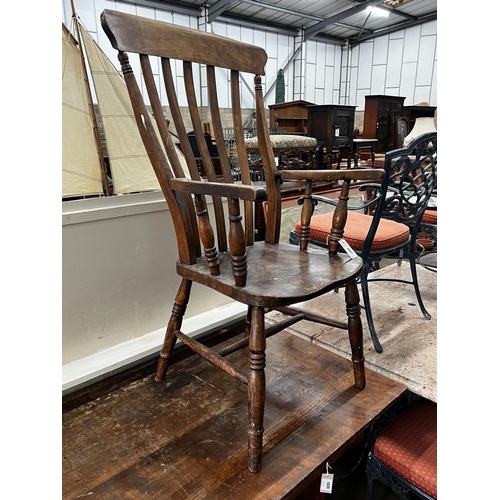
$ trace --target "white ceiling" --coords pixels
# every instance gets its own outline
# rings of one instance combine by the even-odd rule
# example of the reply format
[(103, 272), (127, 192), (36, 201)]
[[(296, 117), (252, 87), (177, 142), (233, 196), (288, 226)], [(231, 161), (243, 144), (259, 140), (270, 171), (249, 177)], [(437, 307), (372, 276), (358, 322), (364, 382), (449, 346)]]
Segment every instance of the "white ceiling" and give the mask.
[[(303, 29), (305, 40), (315, 37), (341, 43), (347, 39), (354, 44), (395, 31), (437, 19), (437, 0), (396, 0), (400, 3), (394, 7), (388, 5), (385, 0), (215, 0), (211, 3), (204, 0), (133, 0), (133, 3), (157, 7), (161, 5), (168, 9), (200, 16), (204, 5), (207, 9), (206, 12), (208, 23), (216, 20), (227, 21), (236, 20), (240, 23), (252, 26), (261, 26), (268, 30), (281, 31), (296, 35), (299, 29)], [(389, 17), (382, 17), (373, 12), (366, 11), (369, 6), (375, 6), (389, 13)]]

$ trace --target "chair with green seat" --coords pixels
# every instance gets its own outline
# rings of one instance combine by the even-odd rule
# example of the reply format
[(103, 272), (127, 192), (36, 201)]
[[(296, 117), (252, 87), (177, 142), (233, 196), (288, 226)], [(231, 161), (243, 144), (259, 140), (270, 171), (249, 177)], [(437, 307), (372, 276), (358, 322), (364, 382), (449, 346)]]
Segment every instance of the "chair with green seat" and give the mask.
[[(384, 168), (386, 175), (381, 183), (367, 183), (360, 187), (366, 198), (361, 206), (362, 213), (349, 210), (344, 232), (344, 239), (363, 260), (363, 270), (360, 279), (365, 312), (372, 340), (376, 351), (383, 352), (374, 324), (374, 313), (371, 308), (368, 282), (373, 281), (397, 281), (413, 285), (418, 303), (425, 319), (431, 318), (423, 303), (418, 283), (416, 260), (419, 254), (416, 242), (418, 231), (437, 182), (437, 132), (430, 132), (415, 138), (407, 147), (391, 151), (385, 154)], [(308, 241), (320, 247), (326, 247), (331, 236), (330, 220), (331, 212), (298, 221), (294, 229), (290, 234), (290, 242), (307, 249)], [(411, 281), (388, 277), (384, 278), (370, 276), (371, 272), (379, 269), (379, 263), (384, 258), (392, 257), (399, 258), (403, 250), (410, 263)], [(317, 203), (325, 203), (335, 205), (338, 201), (316, 195), (302, 197), (298, 202), (312, 206), (306, 213), (312, 214)]]

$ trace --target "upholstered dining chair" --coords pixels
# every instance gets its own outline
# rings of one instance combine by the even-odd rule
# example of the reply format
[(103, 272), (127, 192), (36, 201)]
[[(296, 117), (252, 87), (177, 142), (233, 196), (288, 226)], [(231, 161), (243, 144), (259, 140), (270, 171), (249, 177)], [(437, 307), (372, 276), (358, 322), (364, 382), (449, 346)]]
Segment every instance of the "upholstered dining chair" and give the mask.
[[(317, 162), (319, 159), (317, 152), (318, 147), (316, 138), (295, 134), (274, 134), (270, 136), (271, 146), (277, 165), (278, 169), (314, 169), (318, 167)], [(259, 154), (258, 137), (253, 137), (245, 139), (245, 145), (249, 154), (258, 156), (256, 160), (250, 168), (262, 168), (260, 160)]]
[[(361, 206), (349, 208), (363, 208), (361, 213), (349, 209), (343, 237), (350, 246), (363, 260), (363, 269), (360, 280), (366, 317), (374, 347), (377, 352), (383, 352), (375, 327), (371, 308), (368, 282), (373, 281), (397, 281), (413, 285), (418, 303), (425, 319), (431, 318), (423, 303), (418, 282), (416, 259), (419, 255), (416, 240), (421, 223), (437, 183), (437, 131), (418, 136), (405, 148), (397, 149), (386, 153), (384, 164), (385, 176), (381, 183), (368, 182), (359, 188), (364, 193), (366, 198)], [(306, 218), (302, 217), (290, 235), (290, 242), (304, 248), (311, 242), (320, 247), (326, 247), (331, 236), (331, 212)], [(409, 259), (412, 281), (388, 277), (382, 278), (370, 276), (371, 272), (378, 269), (382, 258), (393, 257), (398, 258), (403, 250)], [(298, 202), (314, 206), (318, 202), (336, 205), (337, 201), (316, 195), (300, 198)]]
[(415, 497), (425, 500), (437, 500), (437, 404), (426, 401), (412, 406), (395, 418), (381, 431), (368, 455), (366, 466), (367, 482), (367, 500), (371, 500), (374, 479), (380, 481), (392, 489), (402, 500), (410, 500)]
[[(176, 271), (181, 280), (168, 324), (155, 376), (157, 382), (165, 378), (171, 354), (178, 338), (200, 356), (248, 387), (248, 468), (252, 473), (261, 470), (265, 397), (265, 365), (266, 335), (274, 334), (302, 319), (313, 320), (318, 319), (295, 309), (292, 305), (345, 286), (346, 318), (327, 321), (328, 325), (347, 330), (351, 342), (354, 385), (360, 390), (365, 387), (365, 377), (359, 299), (356, 281), (362, 270), (362, 259), (337, 252), (346, 216), (350, 182), (365, 179), (379, 181), (385, 174), (378, 169), (352, 171), (290, 170), (278, 171), (274, 160), (265, 114), (261, 77), (265, 74), (266, 52), (261, 48), (197, 30), (106, 9), (101, 15), (102, 27), (118, 54), (139, 131), (169, 208), (178, 244)], [(279, 243), (281, 208), (280, 182), (286, 179), (304, 179), (309, 193), (315, 180), (342, 181), (345, 188), (333, 218), (334, 233), (328, 253), (316, 250), (300, 250), (295, 246)], [(224, 356), (184, 334), (182, 324), (193, 282), (208, 287), (247, 306), (247, 334), (235, 347), (248, 348), (249, 363), (247, 372), (241, 369)], [(265, 174), (265, 187), (251, 185), (242, 119), (240, 79), (242, 73), (254, 75), (258, 147)], [(206, 84), (206, 93), (223, 179), (217, 179), (205, 141), (195, 83), (195, 72)], [(228, 155), (224, 148), (222, 106), (230, 109), (242, 182), (234, 182)], [(153, 67), (161, 68), (164, 88), (176, 133), (182, 147), (189, 172), (185, 172), (179, 162), (164, 115)], [(253, 202), (267, 200), (269, 213), (264, 241), (254, 242)], [(207, 177), (201, 179), (193, 154), (181, 110), (185, 102)], [(274, 308), (288, 315), (282, 322), (266, 327), (264, 313)], [(150, 111), (141, 92), (141, 75), (134, 75), (130, 58), (137, 53), (139, 58)], [(173, 69), (179, 72), (174, 79)], [(225, 347), (224, 354), (232, 350)]]

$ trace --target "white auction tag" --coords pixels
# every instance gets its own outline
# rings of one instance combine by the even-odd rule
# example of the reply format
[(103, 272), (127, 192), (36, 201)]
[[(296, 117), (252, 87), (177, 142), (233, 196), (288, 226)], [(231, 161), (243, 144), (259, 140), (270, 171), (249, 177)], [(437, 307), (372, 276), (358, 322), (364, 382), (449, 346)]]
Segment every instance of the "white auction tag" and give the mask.
[(332, 474), (323, 473), (321, 477), (320, 492), (323, 493), (332, 493), (334, 475)]
[(348, 255), (352, 258), (356, 257), (357, 255), (356, 253), (344, 238), (339, 239), (339, 243)]

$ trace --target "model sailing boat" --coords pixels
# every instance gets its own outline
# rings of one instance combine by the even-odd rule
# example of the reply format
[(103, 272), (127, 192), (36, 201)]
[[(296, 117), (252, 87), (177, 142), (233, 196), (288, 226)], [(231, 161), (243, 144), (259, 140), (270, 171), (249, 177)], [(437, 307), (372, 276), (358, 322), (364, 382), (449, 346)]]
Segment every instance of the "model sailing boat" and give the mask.
[[(123, 78), (92, 37), (74, 15), (75, 37), (66, 26), (62, 26), (62, 198), (112, 194), (106, 168), (90, 86), (92, 82), (101, 116), (112, 183), (112, 193), (116, 194), (160, 190), (159, 185), (139, 134)], [(186, 164), (182, 153), (178, 150), (182, 163)]]

